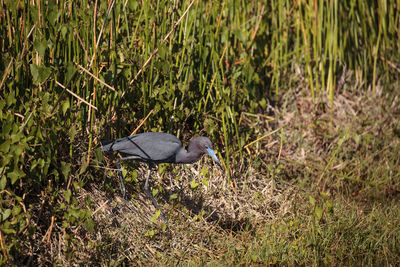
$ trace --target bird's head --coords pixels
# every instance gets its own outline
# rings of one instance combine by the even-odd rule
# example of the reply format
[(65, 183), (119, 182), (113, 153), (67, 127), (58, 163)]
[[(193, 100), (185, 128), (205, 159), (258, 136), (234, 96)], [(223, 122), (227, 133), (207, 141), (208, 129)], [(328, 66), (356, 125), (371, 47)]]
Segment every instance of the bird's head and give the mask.
[(189, 150), (196, 150), (200, 151), (201, 154), (205, 154), (205, 153), (209, 154), (214, 161), (215, 162), (216, 162), (221, 169), (224, 170), (224, 169), (221, 163), (216, 155), (214, 151), (213, 146), (210, 140), (206, 137), (195, 137), (197, 138), (193, 139), (189, 145)]

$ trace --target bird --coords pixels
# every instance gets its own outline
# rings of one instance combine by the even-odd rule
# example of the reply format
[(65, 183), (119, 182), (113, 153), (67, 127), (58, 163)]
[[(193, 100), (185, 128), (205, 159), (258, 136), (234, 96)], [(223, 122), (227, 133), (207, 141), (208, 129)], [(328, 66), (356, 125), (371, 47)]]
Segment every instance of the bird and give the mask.
[(144, 190), (147, 195), (151, 200), (155, 208), (160, 211), (162, 218), (166, 221), (165, 217), (151, 193), (149, 189), (149, 180), (152, 168), (156, 165), (160, 163), (191, 164), (199, 160), (203, 154), (207, 153), (220, 168), (224, 170), (223, 166), (214, 151), (212, 143), (209, 138), (202, 136), (196, 137), (191, 140), (188, 145), (187, 150), (183, 147), (181, 141), (175, 136), (171, 134), (160, 132), (145, 132), (109, 141), (102, 142), (102, 152), (118, 152), (124, 156), (118, 159), (116, 163), (120, 180), (123, 198), (126, 199), (126, 191), (120, 166), (120, 162), (126, 160), (135, 160), (149, 164), (145, 181)]

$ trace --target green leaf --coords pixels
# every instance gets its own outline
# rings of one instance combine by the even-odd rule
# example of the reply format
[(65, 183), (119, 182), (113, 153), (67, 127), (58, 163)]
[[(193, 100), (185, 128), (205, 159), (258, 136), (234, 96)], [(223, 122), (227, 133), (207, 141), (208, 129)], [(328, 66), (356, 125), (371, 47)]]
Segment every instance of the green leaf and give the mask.
[(203, 177), (204, 176), (205, 177), (208, 171), (209, 170), (205, 167), (202, 167), (201, 173)]
[[(75, 218), (79, 219), (81, 216), (80, 217), (82, 210), (79, 208), (69, 208), (68, 211), (69, 214)], [(68, 191), (70, 191), (69, 189)]]
[(71, 164), (69, 163), (67, 163), (63, 161), (61, 163), (61, 170), (63, 175), (65, 179), (66, 182), (68, 178), (68, 176), (69, 175), (71, 168)]
[(267, 108), (266, 107), (266, 103), (267, 105), (265, 98), (261, 98), (263, 99), (259, 101), (260, 107), (263, 109)]
[(30, 68), (34, 83), (37, 84), (45, 82), (51, 74), (51, 72), (50, 68), (43, 66), (38, 66), (35, 64), (30, 64)]
[(94, 151), (96, 161), (101, 162), (102, 162), (104, 158), (103, 153), (100, 148), (96, 148)]
[(65, 198), (67, 203), (71, 202), (70, 201), (71, 195), (71, 193), (72, 195), (71, 190), (67, 190), (65, 193)]
[(156, 210), (156, 212), (153, 217), (152, 217), (150, 221), (153, 223), (155, 223), (159, 217), (161, 213), (161, 211), (160, 210)]
[(68, 62), (67, 65), (66, 71), (67, 69), (65, 80), (66, 78), (67, 83), (71, 82), (70, 81), (74, 75), (76, 71), (76, 70), (73, 63), (72, 62)]
[(19, 158), (23, 151), (24, 151), (25, 145), (23, 144), (19, 144), (17, 145), (13, 145), (12, 149), (14, 154), (16, 158)]
[(7, 94), (6, 98), (7, 106), (8, 107), (13, 104), (16, 103), (16, 100), (13, 92), (9, 92), (11, 93)]
[(94, 232), (95, 225), (94, 221), (90, 218), (89, 217), (86, 221), (85, 219), (84, 226), (85, 228), (88, 232), (93, 234)]
[(159, 193), (159, 190), (157, 189), (153, 189), (152, 191), (152, 195), (155, 196)]
[(4, 190), (6, 188), (7, 180), (6, 176), (4, 175), (3, 174), (0, 180), (0, 190)]
[(62, 38), (65, 39), (66, 35), (68, 31), (68, 27), (67, 29), (66, 25), (63, 25), (62, 24), (61, 29)]
[(13, 207), (12, 212), (13, 216), (14, 216), (18, 215), (21, 211), (21, 206), (19, 205), (17, 205)]
[(326, 208), (328, 212), (332, 212), (333, 210), (333, 204), (331, 200), (327, 200), (325, 204), (326, 206)]
[(323, 209), (318, 206), (316, 206), (315, 210), (315, 214), (318, 220), (322, 217), (323, 211)]
[(1, 228), (2, 230), (5, 234), (14, 234), (17, 232), (13, 229), (8, 227), (10, 227), (10, 225), (8, 222), (7, 226), (4, 226), (4, 224)]
[(193, 179), (191, 183), (190, 182), (191, 189), (196, 189), (194, 188), (198, 187), (199, 184)]
[(309, 201), (312, 205), (314, 208), (315, 204), (315, 198), (311, 196), (309, 196)]
[(75, 125), (72, 125), (68, 132), (70, 137), (71, 141), (73, 141), (77, 133), (77, 130)]
[(156, 233), (157, 235), (157, 230), (153, 230), (155, 229), (149, 231), (144, 235), (151, 237), (153, 237)]
[(64, 102), (63, 100), (62, 109), (63, 115), (65, 115), (66, 111), (69, 109), (70, 105), (70, 104), (69, 100), (65, 100)]
[(11, 214), (11, 210), (9, 209), (4, 210), (1, 214), (1, 221), (3, 221), (7, 219)]
[(33, 77), (34, 82), (37, 82), (39, 78), (39, 73), (38, 66), (34, 64), (31, 64), (30, 66), (31, 74)]
[[(86, 158), (87, 157), (82, 157), (81, 163), (82, 163), (79, 173), (79, 175), (85, 172), (89, 164)], [(125, 174), (122, 175), (125, 177)]]
[(129, 8), (131, 11), (136, 10), (138, 6), (138, 2), (135, 0), (129, 0), (128, 3)]
[(37, 166), (40, 166), (38, 167), (43, 168), (44, 164), (44, 160), (41, 158), (39, 159), (37, 159), (33, 160), (30, 168), (30, 171), (34, 170)]
[(11, 140), (7, 140), (1, 144), (0, 147), (0, 152), (7, 153), (9, 152), (10, 148)]
[(52, 26), (54, 26), (57, 21), (57, 20), (61, 13), (57, 5), (54, 1), (50, 1), (49, 3), (47, 15), (47, 19), (48, 19)]
[(11, 183), (12, 184), (13, 184), (18, 180), (26, 175), (24, 172), (18, 169), (15, 169), (13, 172), (9, 173), (8, 174), (9, 179), (10, 177)]
[(164, 45), (160, 45), (159, 48), (158, 53), (160, 57), (160, 58), (164, 60), (166, 55), (168, 51), (167, 52), (167, 47)]
[(228, 40), (229, 36), (229, 32), (228, 28), (225, 28), (222, 33), (221, 38), (222, 43), (226, 43)]
[(45, 52), (47, 48), (47, 43), (46, 39), (40, 40), (38, 39), (40, 38), (36, 39), (35, 43), (34, 44), (34, 49), (38, 52), (39, 56), (43, 59), (45, 55)]

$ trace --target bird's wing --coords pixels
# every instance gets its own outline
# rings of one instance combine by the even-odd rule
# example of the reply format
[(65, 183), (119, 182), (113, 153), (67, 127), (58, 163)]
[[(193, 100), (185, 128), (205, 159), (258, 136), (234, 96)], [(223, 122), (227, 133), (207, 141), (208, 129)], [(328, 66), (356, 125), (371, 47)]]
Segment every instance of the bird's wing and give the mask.
[(182, 147), (182, 145), (179, 139), (172, 135), (164, 133), (144, 133), (115, 140), (113, 147), (113, 151), (118, 151), (125, 154), (132, 156), (137, 156), (142, 159), (157, 162), (173, 162), (176, 154), (178, 150)]

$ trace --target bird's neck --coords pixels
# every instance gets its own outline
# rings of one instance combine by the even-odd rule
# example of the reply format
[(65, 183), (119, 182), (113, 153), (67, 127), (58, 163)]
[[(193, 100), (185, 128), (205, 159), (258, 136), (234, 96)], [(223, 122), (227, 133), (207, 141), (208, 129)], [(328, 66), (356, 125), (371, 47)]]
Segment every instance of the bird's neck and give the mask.
[(182, 147), (176, 155), (176, 163), (188, 164), (196, 162), (201, 156), (201, 152), (197, 150), (198, 151), (185, 151), (187, 150), (183, 148)]

